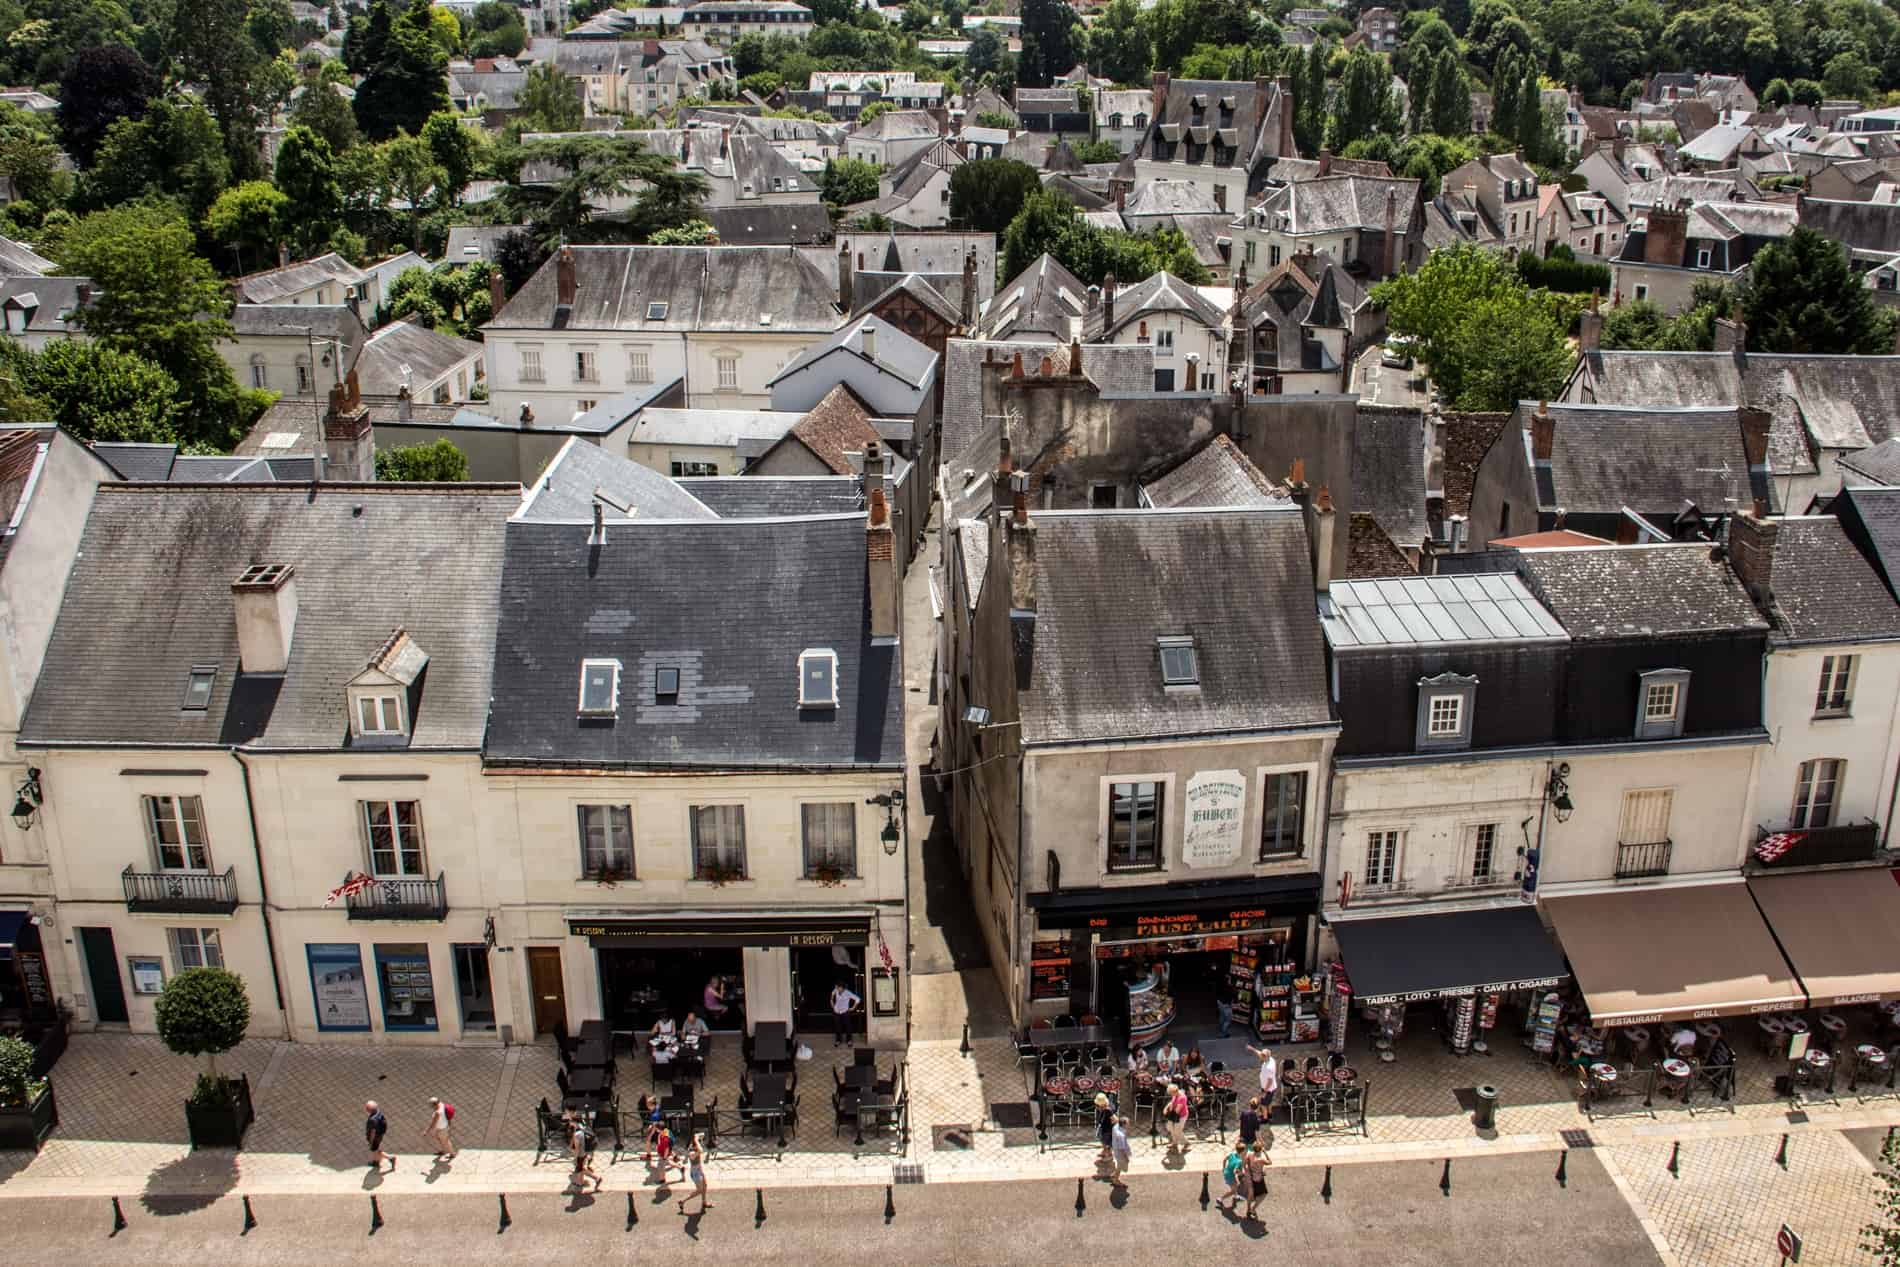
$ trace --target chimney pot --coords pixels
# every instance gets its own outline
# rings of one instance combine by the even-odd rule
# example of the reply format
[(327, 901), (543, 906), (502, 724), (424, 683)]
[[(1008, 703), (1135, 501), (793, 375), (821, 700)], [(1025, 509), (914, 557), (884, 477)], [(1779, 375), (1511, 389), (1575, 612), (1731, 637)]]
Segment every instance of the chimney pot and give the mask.
[(1321, 148), (1318, 157), (1318, 176), (1325, 177), (1330, 175), (1333, 156), (1329, 148)]
[(491, 265), (489, 277), (489, 292), (491, 303), (491, 314), (499, 314), (504, 307), (507, 299), (505, 278), (500, 268)]
[(1548, 412), (1547, 402), (1540, 401), (1538, 411), (1532, 416), (1531, 425), (1533, 458), (1537, 461), (1551, 461), (1554, 449), (1554, 417)]
[(574, 257), (570, 247), (564, 245), (560, 248), (557, 258), (557, 305), (570, 307), (576, 302), (577, 284)]
[(868, 360), (875, 361), (876, 357), (875, 345), (876, 329), (874, 323), (867, 321), (859, 328), (862, 354)]
[(1779, 523), (1765, 516), (1766, 507), (1758, 501), (1749, 514), (1735, 515), (1729, 520), (1728, 549), (1731, 568), (1757, 604), (1764, 606), (1772, 600), (1773, 573)]
[(1316, 592), (1323, 594), (1329, 592), (1333, 563), (1336, 521), (1337, 517), (1328, 486), (1322, 485), (1314, 499), (1311, 510), (1313, 534), (1313, 560)]

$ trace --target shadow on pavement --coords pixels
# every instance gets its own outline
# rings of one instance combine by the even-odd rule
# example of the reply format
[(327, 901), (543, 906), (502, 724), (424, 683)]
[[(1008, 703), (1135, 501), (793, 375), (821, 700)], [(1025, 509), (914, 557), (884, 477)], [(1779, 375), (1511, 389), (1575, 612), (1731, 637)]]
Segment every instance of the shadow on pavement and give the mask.
[(205, 1149), (195, 1151), (155, 1169), (148, 1178), (140, 1203), (148, 1212), (161, 1217), (195, 1212), (211, 1205), (234, 1190), (238, 1180), (237, 1152), (230, 1149)]

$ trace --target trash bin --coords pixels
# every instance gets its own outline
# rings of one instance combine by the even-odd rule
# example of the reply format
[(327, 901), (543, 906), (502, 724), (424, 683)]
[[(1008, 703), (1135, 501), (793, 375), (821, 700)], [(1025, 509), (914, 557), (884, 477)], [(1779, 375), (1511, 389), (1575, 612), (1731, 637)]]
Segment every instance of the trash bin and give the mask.
[(1473, 1117), (1474, 1125), (1479, 1131), (1495, 1129), (1499, 1094), (1496, 1087), (1488, 1085), (1475, 1087), (1476, 1107)]

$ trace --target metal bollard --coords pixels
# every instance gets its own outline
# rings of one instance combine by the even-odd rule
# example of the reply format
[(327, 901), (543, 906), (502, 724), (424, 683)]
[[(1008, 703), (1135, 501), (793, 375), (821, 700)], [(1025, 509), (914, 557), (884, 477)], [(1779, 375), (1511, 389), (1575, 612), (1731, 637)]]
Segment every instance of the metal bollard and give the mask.
[(119, 1232), (127, 1229), (128, 1225), (121, 1208), (120, 1199), (115, 1196), (111, 1200), (113, 1219), (112, 1235), (116, 1236)]
[(1448, 1198), (1451, 1194), (1451, 1162), (1448, 1157), (1444, 1162), (1443, 1171), (1441, 1175), (1440, 1187), (1443, 1195)]
[(373, 1193), (371, 1197), (372, 1209), (372, 1215), (370, 1227), (370, 1234), (372, 1235), (385, 1224), (381, 1214), (378, 1197)]
[(635, 1195), (631, 1190), (627, 1194), (627, 1212), (626, 1229), (630, 1230), (638, 1224), (639, 1220)]
[(892, 1185), (886, 1184), (886, 1198), (884, 1210), (884, 1218), (887, 1225), (893, 1221), (896, 1213), (893, 1196)]
[(970, 1030), (969, 1023), (965, 1021), (962, 1028), (962, 1038), (960, 1048), (960, 1055), (967, 1057), (973, 1052), (970, 1041)]
[(1333, 1192), (1331, 1174), (1332, 1166), (1328, 1165), (1325, 1169), (1325, 1175), (1320, 1194), (1324, 1203), (1329, 1205), (1332, 1199)]
[(1674, 1141), (1672, 1145), (1672, 1149), (1667, 1166), (1668, 1172), (1674, 1177), (1679, 1177), (1679, 1141)]
[(499, 1222), (497, 1234), (505, 1232), (511, 1224), (512, 1220), (509, 1211), (505, 1194), (498, 1194), (499, 1208)]
[(755, 1227), (761, 1227), (766, 1220), (767, 1216), (763, 1200), (762, 1188), (755, 1188)]
[(1782, 1133), (1779, 1146), (1775, 1158), (1775, 1163), (1785, 1170), (1788, 1166), (1787, 1159), (1788, 1141), (1789, 1137), (1787, 1133)]
[(249, 1195), (244, 1195), (242, 1200), (244, 1215), (243, 1224), (241, 1235), (255, 1229), (258, 1225), (253, 1212)]
[(1075, 1211), (1078, 1218), (1083, 1217), (1086, 1211), (1086, 1205), (1083, 1179), (1078, 1177), (1075, 1204)]
[(1559, 1164), (1555, 1176), (1556, 1181), (1560, 1187), (1567, 1187), (1567, 1157), (1568, 1149), (1564, 1149), (1560, 1154)]
[(1199, 1200), (1200, 1205), (1203, 1211), (1207, 1210), (1211, 1202), (1209, 1183), (1209, 1175), (1204, 1171)]

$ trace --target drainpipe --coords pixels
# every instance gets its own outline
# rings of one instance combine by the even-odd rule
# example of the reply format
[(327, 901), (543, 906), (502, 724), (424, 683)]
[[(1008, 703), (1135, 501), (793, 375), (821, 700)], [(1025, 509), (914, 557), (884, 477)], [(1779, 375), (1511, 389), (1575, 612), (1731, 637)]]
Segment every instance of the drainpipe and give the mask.
[[(1545, 849), (1546, 824), (1550, 810), (1550, 780), (1554, 772), (1555, 761), (1547, 758), (1544, 779), (1539, 789), (1540, 805), (1538, 816), (1538, 829), (1535, 849), (1536, 857), (1538, 890), (1525, 899), (1520, 883), (1520, 899), (1536, 904), (1542, 887), (1546, 860)], [(1527, 857), (1526, 865), (1530, 864)]]
[(282, 982), (270, 910), (270, 900), (254, 804), (250, 767), (235, 747), (229, 751), (241, 768), (246, 812), (260, 890), (260, 908), (270, 964), (272, 982), (276, 1003), (282, 1020), (284, 1040), (291, 1040), (289, 1018)]

